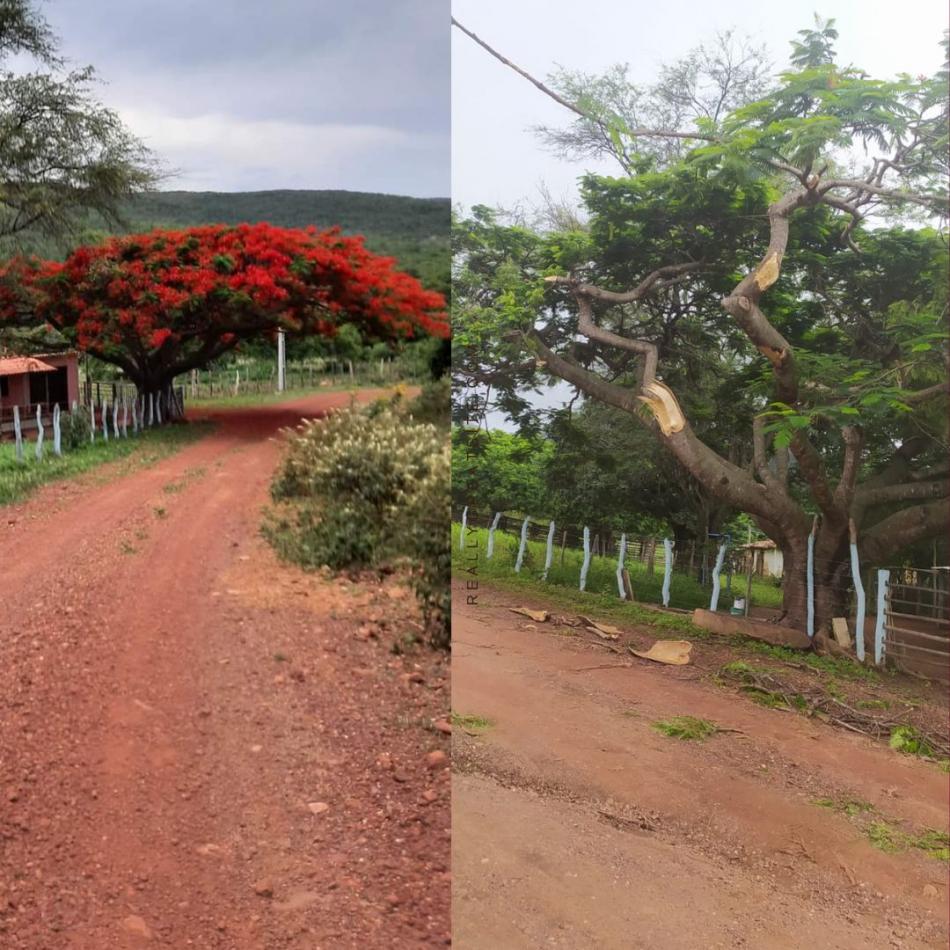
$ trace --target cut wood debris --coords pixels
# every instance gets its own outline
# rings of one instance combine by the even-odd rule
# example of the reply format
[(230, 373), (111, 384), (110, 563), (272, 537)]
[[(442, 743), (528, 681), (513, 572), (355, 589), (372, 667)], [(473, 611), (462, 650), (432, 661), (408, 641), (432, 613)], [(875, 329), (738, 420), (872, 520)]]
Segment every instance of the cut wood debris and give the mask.
[(690, 654), (692, 647), (692, 643), (688, 641), (676, 640), (658, 640), (648, 651), (638, 651), (628, 647), (631, 654), (641, 658), (668, 665), (687, 665), (690, 661)]
[(547, 611), (542, 611), (532, 610), (526, 607), (519, 607), (517, 608), (508, 608), (513, 612), (529, 617), (530, 619), (540, 623), (547, 622), (549, 615)]
[(579, 619), (585, 625), (587, 630), (596, 634), (603, 639), (614, 640), (618, 640), (622, 631), (618, 628), (598, 622), (580, 615)]

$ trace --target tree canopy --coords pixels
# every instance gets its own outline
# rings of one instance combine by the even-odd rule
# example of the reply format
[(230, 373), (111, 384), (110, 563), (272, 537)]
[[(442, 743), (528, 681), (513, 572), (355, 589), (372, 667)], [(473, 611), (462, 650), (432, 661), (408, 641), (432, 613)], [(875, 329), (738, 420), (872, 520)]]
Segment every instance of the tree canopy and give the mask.
[(19, 258), (8, 261), (0, 274), (0, 322), (46, 322), (74, 346), (120, 368), (144, 391), (158, 391), (180, 373), (202, 366), (246, 340), (276, 333), (333, 335), (342, 324), (356, 325), (365, 340), (405, 339), (427, 334), (443, 337), (449, 335), (443, 297), (395, 267), (395, 260), (370, 253), (359, 237), (344, 236), (336, 230), (290, 229), (261, 225), (212, 226), (110, 238), (98, 246), (78, 248), (62, 262)]
[[(713, 499), (750, 515), (784, 550), (787, 572), (786, 609), (792, 621), (804, 622), (804, 544), (816, 517), (820, 619), (840, 610), (851, 522), (866, 560), (879, 565), (946, 529), (947, 517), (947, 242), (939, 223), (947, 206), (947, 67), (931, 77), (903, 75), (887, 82), (835, 63), (833, 22), (802, 32), (793, 45), (791, 65), (764, 94), (713, 118), (699, 109), (678, 113), (672, 127), (633, 127), (607, 103), (573, 102), (538, 84), (578, 115), (574, 131), (608, 142), (623, 171), (619, 177), (585, 176), (581, 193), (590, 224), (569, 229), (538, 230), (477, 207), (459, 226), (453, 315), (459, 375), (470, 384), (455, 406), (458, 422), (484, 410), (484, 397), (523, 422), (538, 424), (531, 388), (555, 378), (569, 382), (580, 395), (631, 416)], [(657, 140), (678, 143), (665, 151), (652, 146)]]

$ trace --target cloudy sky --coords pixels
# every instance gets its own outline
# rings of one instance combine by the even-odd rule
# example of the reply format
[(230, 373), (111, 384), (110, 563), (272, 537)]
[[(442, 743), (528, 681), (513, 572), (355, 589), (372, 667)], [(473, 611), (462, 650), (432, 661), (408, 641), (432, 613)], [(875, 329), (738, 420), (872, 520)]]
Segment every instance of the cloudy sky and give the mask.
[(335, 188), (425, 196), (449, 195), (449, 55), (447, 0), (353, 0), (347, 3), (318, 0), (227, 0), (210, 4), (199, 0), (43, 0), (40, 7), (62, 42), (62, 50), (74, 66), (94, 65), (103, 83), (98, 93), (177, 175), (166, 187), (193, 190), (256, 190), (286, 188)]
[[(935, 0), (904, 0), (896, 5), (875, 0), (787, 0), (780, 4), (764, 4), (757, 0), (682, 0), (648, 4), (607, 0), (453, 0), (454, 17), (504, 55), (541, 80), (558, 66), (597, 74), (613, 64), (627, 62), (634, 82), (649, 83), (656, 77), (658, 66), (676, 60), (719, 31), (731, 29), (769, 47), (773, 64), (786, 66), (789, 44), (798, 30), (812, 27), (814, 12), (837, 20), (839, 61), (852, 63), (883, 79), (899, 72), (932, 73), (941, 63), (940, 39), (948, 21), (946, 2)], [(560, 161), (544, 151), (530, 129), (533, 125), (568, 125), (569, 114), (458, 31), (452, 30), (453, 200), (465, 206), (478, 203), (508, 207), (538, 202), (538, 183), (544, 182), (556, 198), (577, 196), (576, 180), (585, 167)], [(616, 167), (587, 164), (585, 168), (616, 174)]]

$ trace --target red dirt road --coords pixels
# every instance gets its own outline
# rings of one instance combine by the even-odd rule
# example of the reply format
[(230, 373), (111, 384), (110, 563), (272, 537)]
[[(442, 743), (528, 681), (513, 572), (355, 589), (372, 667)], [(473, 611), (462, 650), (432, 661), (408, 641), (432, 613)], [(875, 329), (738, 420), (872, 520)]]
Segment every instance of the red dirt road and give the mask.
[[(507, 609), (516, 606), (547, 607), (537, 599), (481, 587), (478, 606), (468, 606), (456, 590), (453, 632), (452, 697), (457, 715), (490, 720), (490, 727), (456, 728), (453, 741), (453, 944), (461, 950), (538, 947), (667, 950), (694, 948), (820, 948), (829, 950), (946, 947), (948, 936), (948, 865), (915, 849), (886, 854), (871, 845), (859, 822), (881, 819), (911, 831), (948, 830), (948, 776), (929, 763), (899, 755), (881, 744), (790, 713), (762, 707), (713, 684), (701, 668), (706, 644), (694, 644), (694, 665), (669, 668), (578, 642), (550, 624), (534, 624)], [(653, 721), (682, 714), (706, 718), (729, 730), (702, 743), (681, 741), (656, 732)], [(875, 810), (856, 819), (814, 803), (821, 798), (867, 802)]]
[(412, 595), (396, 583), (342, 582), (280, 565), (259, 536), (260, 511), (279, 452), (276, 429), (350, 400), (342, 392), (263, 409), (219, 412), (216, 432), (153, 466), (102, 484), (101, 471), (74, 483), (49, 486), (22, 505), (0, 509), (0, 947), (99, 950), (148, 946), (211, 948), (393, 948), (445, 944), (449, 929), (449, 776), (443, 760), (449, 742), (431, 724), (448, 711), (447, 666), (430, 652), (395, 658), (387, 648), (415, 617)]

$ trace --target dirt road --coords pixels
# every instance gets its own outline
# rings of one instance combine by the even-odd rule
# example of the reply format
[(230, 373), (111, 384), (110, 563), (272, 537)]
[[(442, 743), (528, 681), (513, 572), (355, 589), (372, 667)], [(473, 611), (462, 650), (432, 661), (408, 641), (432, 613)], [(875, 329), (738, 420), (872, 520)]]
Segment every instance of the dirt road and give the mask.
[[(863, 829), (871, 819), (912, 830), (947, 829), (948, 777), (933, 765), (897, 754), (881, 744), (790, 713), (759, 706), (715, 685), (700, 668), (705, 644), (695, 644), (696, 665), (664, 667), (585, 644), (511, 612), (509, 606), (546, 607), (540, 601), (482, 587), (478, 606), (467, 606), (457, 591), (453, 630), (452, 708), (471, 725), (455, 730), (453, 753), (453, 934), (459, 950), (538, 947), (670, 950), (701, 948), (946, 948), (948, 915), (947, 864), (913, 848), (887, 854), (871, 845)], [(681, 715), (703, 717), (728, 730), (701, 743), (672, 739), (653, 728), (654, 720)], [(815, 803), (822, 799), (874, 807), (856, 816)]]
[(396, 658), (388, 648), (414, 617), (412, 596), (394, 583), (345, 583), (280, 565), (258, 534), (270, 477), (278, 457), (277, 428), (349, 400), (348, 394), (329, 394), (292, 404), (218, 414), (215, 433), (154, 466), (103, 484), (102, 471), (76, 482), (48, 486), (25, 504), (0, 510), (0, 947), (99, 950), (148, 946), (219, 948), (411, 947), (444, 944), (449, 927), (447, 738), (431, 725), (448, 711), (447, 667), (431, 652)]

